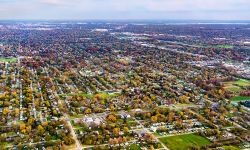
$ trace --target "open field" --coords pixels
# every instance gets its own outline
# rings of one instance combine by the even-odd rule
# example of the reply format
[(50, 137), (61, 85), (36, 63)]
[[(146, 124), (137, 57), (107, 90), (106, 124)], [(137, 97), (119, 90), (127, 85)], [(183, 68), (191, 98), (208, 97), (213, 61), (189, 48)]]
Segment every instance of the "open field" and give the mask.
[(0, 57), (0, 62), (4, 62), (13, 63), (17, 61), (17, 58), (8, 58)]
[(189, 148), (191, 146), (197, 146), (199, 147), (210, 144), (210, 141), (207, 139), (198, 135), (192, 134), (187, 134), (185, 135), (172, 136), (168, 137), (160, 138), (158, 139), (163, 142), (170, 150), (185, 150)]
[(237, 86), (241, 86), (245, 87), (246, 85), (246, 87), (249, 86), (250, 86), (250, 81), (245, 79), (240, 79), (236, 81), (235, 81), (224, 82), (224, 84), (229, 86), (232, 85)]
[(59, 94), (59, 96), (73, 96), (77, 95), (78, 96), (82, 96), (86, 98), (92, 98), (94, 97), (103, 99), (107, 99), (118, 96), (120, 94), (118, 93), (111, 93), (111, 94), (103, 92), (100, 92), (96, 94), (81, 93), (75, 93), (63, 94)]
[(238, 96), (234, 97), (230, 100), (235, 101), (241, 101), (250, 100), (250, 97), (248, 96)]
[(7, 142), (1, 142), (0, 145), (1, 148), (6, 148), (6, 150), (8, 146), (11, 146), (11, 144)]
[(223, 45), (217, 45), (214, 47), (218, 48), (231, 49), (235, 48), (234, 47), (233, 45), (225, 44)]
[(238, 147), (232, 146), (223, 146), (224, 150), (240, 150)]
[(68, 94), (57, 94), (60, 96), (76, 96), (74, 95), (82, 96), (87, 98), (91, 98), (92, 96), (92, 94), (82, 93), (70, 93)]
[(246, 86), (250, 87), (250, 81), (245, 79), (241, 79), (239, 80), (234, 82), (234, 84), (236, 84), (240, 86)]
[(134, 144), (133, 143), (130, 147), (130, 150), (141, 150), (141, 149), (138, 145)]
[(226, 84), (225, 89), (230, 91), (233, 92), (241, 92), (242, 90), (240, 87), (232, 85), (227, 85)]
[(242, 87), (250, 87), (250, 81), (245, 79), (240, 79), (236, 81), (234, 81), (224, 82), (224, 88), (227, 90), (234, 92), (241, 92), (242, 90), (241, 86)]
[(177, 107), (191, 107), (196, 105), (189, 103), (191, 104), (183, 104), (179, 103), (174, 105)]

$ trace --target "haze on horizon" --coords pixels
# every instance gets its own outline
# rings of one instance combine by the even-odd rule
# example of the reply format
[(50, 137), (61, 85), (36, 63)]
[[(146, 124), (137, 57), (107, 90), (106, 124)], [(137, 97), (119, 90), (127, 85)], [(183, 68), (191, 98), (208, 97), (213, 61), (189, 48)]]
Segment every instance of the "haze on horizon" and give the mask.
[(28, 19), (33, 20), (45, 19), (46, 20), (52, 19), (67, 20), (92, 19), (181, 19), (204, 20), (250, 20), (250, 1), (248, 0), (125, 0), (55, 0), (0, 0), (0, 20)]

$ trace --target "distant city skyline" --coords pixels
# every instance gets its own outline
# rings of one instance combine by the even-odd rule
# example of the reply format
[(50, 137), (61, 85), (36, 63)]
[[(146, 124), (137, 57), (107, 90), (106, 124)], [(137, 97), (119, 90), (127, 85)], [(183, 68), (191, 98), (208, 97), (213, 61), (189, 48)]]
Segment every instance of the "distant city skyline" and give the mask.
[(249, 10), (250, 0), (178, 0), (109, 0), (0, 0), (0, 20), (13, 20), (17, 19), (38, 20), (49, 20), (53, 19), (60, 20), (77, 20), (92, 19), (96, 20), (103, 19), (154, 19), (159, 20), (174, 19), (197, 20), (250, 20), (250, 8)]

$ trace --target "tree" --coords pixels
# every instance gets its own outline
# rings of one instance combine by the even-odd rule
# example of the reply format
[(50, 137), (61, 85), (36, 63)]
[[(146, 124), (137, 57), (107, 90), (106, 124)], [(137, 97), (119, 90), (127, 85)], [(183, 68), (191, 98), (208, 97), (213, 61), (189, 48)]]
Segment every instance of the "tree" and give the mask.
[(180, 102), (183, 103), (189, 103), (189, 98), (185, 95), (183, 95), (179, 97)]
[(33, 118), (29, 118), (28, 120), (28, 124), (32, 125), (34, 123), (35, 119)]
[(6, 116), (10, 111), (6, 106), (3, 110), (3, 115)]
[(123, 138), (123, 142), (127, 142), (127, 139), (124, 135)]
[(63, 139), (65, 144), (68, 145), (74, 144), (75, 142), (73, 138), (68, 136), (65, 136)]
[(124, 127), (123, 129), (125, 133), (128, 133), (129, 131), (128, 127)]
[(38, 127), (38, 131), (40, 135), (43, 135), (45, 131), (43, 127), (40, 125)]
[(113, 134), (116, 136), (118, 136), (120, 131), (120, 128), (116, 127), (118, 128), (114, 128), (113, 130)]
[(116, 122), (116, 120), (117, 120), (115, 115), (111, 114), (109, 116), (108, 114), (107, 120), (111, 121), (112, 122)]
[(174, 112), (170, 112), (168, 115), (168, 117), (167, 117), (169, 122), (172, 122), (174, 117)]
[(117, 139), (119, 144), (123, 143), (123, 139), (124, 138), (120, 137)]
[(84, 113), (86, 114), (90, 114), (92, 112), (90, 108), (86, 108), (88, 109), (85, 109)]
[(19, 117), (20, 110), (19, 109), (15, 109), (15, 117)]
[(155, 123), (156, 121), (157, 123), (157, 116), (152, 116), (151, 119), (151, 121)]
[(32, 130), (31, 124), (30, 126), (29, 124), (26, 128), (26, 129), (29, 134)]
[(23, 147), (21, 142), (19, 142), (17, 147), (18, 147), (19, 150), (21, 150)]
[(83, 139), (85, 141), (83, 143), (87, 144), (85, 145), (89, 145), (93, 144), (93, 140), (89, 138)]
[(26, 132), (26, 125), (23, 123), (21, 123), (19, 127), (21, 132), (25, 134)]

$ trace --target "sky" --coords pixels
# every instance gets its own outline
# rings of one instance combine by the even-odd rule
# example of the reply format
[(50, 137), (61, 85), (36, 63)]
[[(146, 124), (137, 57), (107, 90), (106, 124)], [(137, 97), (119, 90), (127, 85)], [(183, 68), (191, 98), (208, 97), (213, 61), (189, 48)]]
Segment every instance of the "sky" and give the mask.
[(146, 19), (165, 20), (172, 19), (181, 20), (185, 19), (196, 20), (250, 20), (250, 0), (0, 0), (0, 20), (12, 20), (16, 19), (31, 20), (84, 20), (89, 19), (93, 20), (118, 19)]

